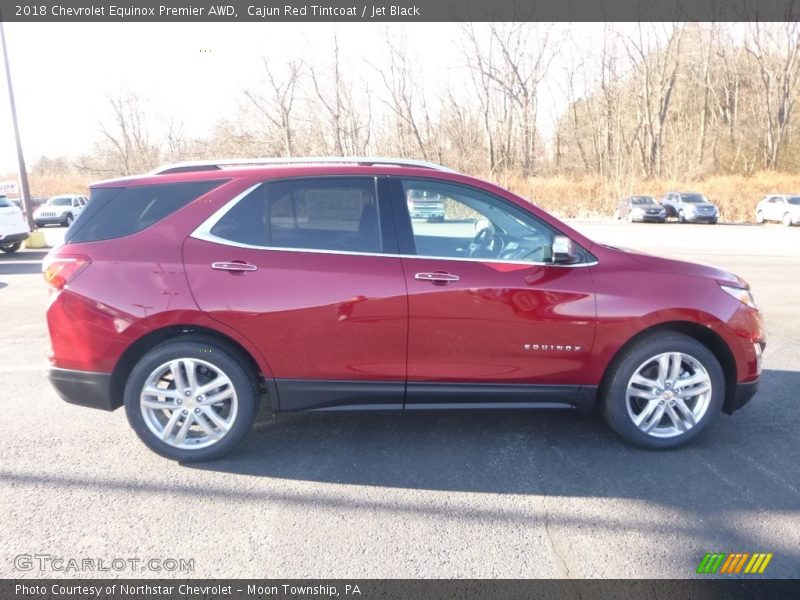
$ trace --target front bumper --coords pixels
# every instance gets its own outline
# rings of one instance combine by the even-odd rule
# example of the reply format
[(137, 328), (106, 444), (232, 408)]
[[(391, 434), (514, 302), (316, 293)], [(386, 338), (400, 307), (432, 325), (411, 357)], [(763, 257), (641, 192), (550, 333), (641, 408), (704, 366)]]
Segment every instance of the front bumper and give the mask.
[(741, 382), (737, 383), (735, 393), (729, 397), (723, 407), (723, 411), (730, 414), (742, 408), (749, 402), (756, 393), (760, 384), (760, 377), (754, 381), (743, 383)]
[(87, 407), (111, 411), (119, 407), (121, 403), (115, 402), (111, 395), (111, 373), (105, 373), (64, 369), (51, 367), (48, 374), (48, 378), (61, 398), (67, 402)]
[(17, 242), (21, 242), (25, 240), (29, 237), (29, 232), (22, 232), (24, 233), (11, 234), (4, 236), (0, 236), (0, 246), (4, 246), (12, 244)]
[(37, 225), (58, 224), (63, 224), (66, 218), (66, 214), (54, 217), (34, 217), (34, 220)]
[(717, 215), (685, 215), (686, 221), (692, 223), (717, 223), (719, 216)]

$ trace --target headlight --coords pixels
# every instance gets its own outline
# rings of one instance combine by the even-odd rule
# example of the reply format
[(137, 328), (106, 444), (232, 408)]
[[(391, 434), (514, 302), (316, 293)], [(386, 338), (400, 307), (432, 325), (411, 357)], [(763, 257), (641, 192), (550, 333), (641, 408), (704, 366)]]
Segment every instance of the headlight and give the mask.
[(742, 303), (756, 310), (757, 306), (751, 292), (747, 289), (728, 286), (724, 285), (720, 285), (721, 289)]

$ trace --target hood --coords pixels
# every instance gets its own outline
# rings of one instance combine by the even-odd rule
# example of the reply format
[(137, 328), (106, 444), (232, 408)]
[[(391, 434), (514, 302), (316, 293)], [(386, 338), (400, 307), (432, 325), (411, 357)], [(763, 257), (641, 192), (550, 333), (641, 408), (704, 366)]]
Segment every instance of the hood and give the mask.
[(612, 249), (623, 253), (638, 263), (646, 267), (648, 271), (697, 277), (714, 280), (718, 282), (738, 287), (749, 288), (748, 283), (737, 275), (710, 265), (665, 258), (647, 254), (633, 250), (617, 248)]

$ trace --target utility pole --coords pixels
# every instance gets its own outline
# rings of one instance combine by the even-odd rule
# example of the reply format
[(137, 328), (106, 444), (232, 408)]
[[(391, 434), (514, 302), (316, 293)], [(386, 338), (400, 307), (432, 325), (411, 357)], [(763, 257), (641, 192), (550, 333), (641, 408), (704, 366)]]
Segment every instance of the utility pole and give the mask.
[(33, 217), (27, 176), (19, 130), (8, 55), (4, 30), (2, 20), (0, 20), (0, 39), (2, 42), (2, 46), (7, 84), (11, 114), (14, 129), (18, 162), (19, 178), (21, 198), (29, 229), (33, 231), (36, 227)]

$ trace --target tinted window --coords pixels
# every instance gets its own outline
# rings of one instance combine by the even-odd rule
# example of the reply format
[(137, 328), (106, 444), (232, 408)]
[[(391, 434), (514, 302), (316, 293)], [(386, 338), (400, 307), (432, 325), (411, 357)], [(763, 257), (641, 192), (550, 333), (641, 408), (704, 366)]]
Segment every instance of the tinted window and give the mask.
[(508, 202), (474, 188), (424, 180), (403, 180), (406, 201), (424, 194), (430, 197), (439, 197), (444, 203), (444, 219), (439, 221), (411, 220), (417, 255), (450, 258), (469, 258), (531, 262), (546, 262), (552, 259), (552, 240), (555, 234), (554, 230), (533, 216)]
[(794, 205), (800, 205), (800, 196), (792, 196), (787, 198), (788, 203)]
[(281, 248), (366, 252), (381, 252), (381, 241), (375, 180), (362, 178), (322, 178), (305, 180), (295, 180), (267, 183), (257, 188), (240, 201), (213, 226), (211, 234), (227, 240), (250, 245)]
[(221, 181), (202, 181), (200, 182), (180, 183), (122, 188), (101, 188), (92, 190), (91, 196), (92, 200), (80, 214), (65, 237), (65, 241), (75, 243), (111, 239), (130, 235), (146, 228), (176, 211), (221, 184)]
[(14, 204), (5, 197), (0, 197), (0, 207), (4, 207), (4, 208), (8, 207), (12, 207), (17, 206)]
[(71, 198), (67, 197), (59, 197), (55, 198), (52, 198), (46, 203), (51, 206), (71, 206), (72, 202)]

